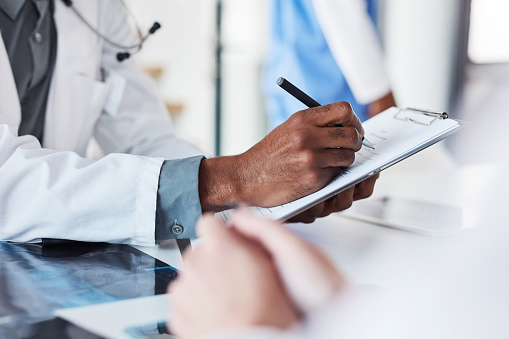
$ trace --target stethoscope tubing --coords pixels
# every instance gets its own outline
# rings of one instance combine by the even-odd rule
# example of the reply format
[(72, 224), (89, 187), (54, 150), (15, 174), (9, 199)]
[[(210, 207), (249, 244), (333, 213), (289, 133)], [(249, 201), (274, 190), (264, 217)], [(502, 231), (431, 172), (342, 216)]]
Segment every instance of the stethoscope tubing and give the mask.
[(100, 38), (110, 45), (117, 48), (121, 50), (130, 51), (138, 51), (142, 49), (143, 44), (147, 39), (150, 35), (150, 33), (143, 35), (140, 26), (132, 12), (123, 0), (117, 0), (125, 13), (125, 15), (135, 29), (138, 36), (139, 42), (134, 44), (129, 45), (125, 45), (117, 42), (109, 38), (90, 23), (75, 7), (72, 0), (62, 0), (66, 6), (72, 10), (78, 18), (83, 23)]

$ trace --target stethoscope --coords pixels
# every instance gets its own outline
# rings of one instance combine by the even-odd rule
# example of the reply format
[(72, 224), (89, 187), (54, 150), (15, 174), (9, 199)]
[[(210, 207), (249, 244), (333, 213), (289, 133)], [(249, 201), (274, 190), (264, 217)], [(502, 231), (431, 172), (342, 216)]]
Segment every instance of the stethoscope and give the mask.
[(154, 22), (147, 34), (143, 35), (140, 27), (134, 16), (123, 0), (118, 1), (120, 4), (132, 26), (135, 27), (136, 33), (139, 39), (137, 43), (130, 45), (121, 44), (112, 40), (104, 35), (87, 20), (84, 17), (74, 6), (72, 0), (62, 0), (65, 5), (71, 9), (82, 22), (100, 38), (110, 45), (124, 51), (125, 52), (118, 52), (116, 56), (118, 61), (121, 62), (130, 57), (131, 55), (140, 51), (144, 43), (150, 35), (156, 32), (161, 26), (158, 22)]

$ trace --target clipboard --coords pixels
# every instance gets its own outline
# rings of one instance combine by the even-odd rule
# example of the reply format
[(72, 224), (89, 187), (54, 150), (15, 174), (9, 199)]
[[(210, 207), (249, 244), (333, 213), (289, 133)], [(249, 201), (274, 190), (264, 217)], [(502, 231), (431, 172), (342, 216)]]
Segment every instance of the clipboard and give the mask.
[[(393, 107), (364, 122), (365, 137), (376, 147), (372, 150), (364, 146), (356, 155), (355, 161), (350, 167), (344, 168), (342, 172), (327, 185), (318, 191), (296, 200), (283, 205), (266, 208), (253, 206), (249, 208), (253, 214), (268, 217), (275, 220), (287, 220), (355, 185), (401, 161), (413, 155), (459, 131), (464, 123), (450, 118), (447, 113), (411, 108), (401, 108)], [(216, 213), (228, 224), (231, 210)]]

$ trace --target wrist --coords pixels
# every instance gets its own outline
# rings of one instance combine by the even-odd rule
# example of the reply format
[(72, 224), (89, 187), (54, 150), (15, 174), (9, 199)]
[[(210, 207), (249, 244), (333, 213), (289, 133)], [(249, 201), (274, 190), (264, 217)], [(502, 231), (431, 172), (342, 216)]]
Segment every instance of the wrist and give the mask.
[(217, 212), (232, 208), (236, 202), (242, 201), (240, 179), (237, 156), (229, 156), (225, 157), (220, 157), (205, 159), (200, 163), (199, 178), (199, 195), (202, 208), (202, 212)]
[(396, 105), (392, 92), (387, 93), (387, 94), (371, 103), (369, 106), (368, 111), (369, 109), (369, 115), (372, 117), (385, 110)]

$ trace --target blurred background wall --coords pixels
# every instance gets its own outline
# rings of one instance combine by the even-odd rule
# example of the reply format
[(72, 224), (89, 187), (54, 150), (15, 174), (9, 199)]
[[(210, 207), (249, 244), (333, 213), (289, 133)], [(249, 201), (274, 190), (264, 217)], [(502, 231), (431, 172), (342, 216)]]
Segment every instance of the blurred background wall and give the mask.
[[(221, 0), (221, 35), (217, 34), (217, 0), (128, 0), (142, 25), (148, 27), (156, 19), (164, 28), (150, 39), (138, 57), (141, 65), (156, 77), (162, 94), (172, 114), (180, 136), (196, 144), (212, 155), (216, 150), (215, 122), (216, 104), (216, 46), (221, 37), (221, 73), (220, 112), (222, 119), (220, 127), (220, 154), (224, 155), (242, 152), (266, 135), (266, 121), (260, 83), (267, 45), (270, 0)], [(490, 114), (500, 116), (509, 98), (506, 64), (509, 60), (509, 26), (505, 18), (509, 17), (509, 1), (502, 0), (380, 0), (379, 23), (386, 59), (387, 67), (398, 105), (404, 107), (417, 107), (450, 112), (455, 117), (467, 119), (476, 123), (479, 118)], [(498, 104), (488, 109), (479, 109), (496, 100)], [(493, 99), (493, 91), (499, 93)]]
[(442, 111), (449, 111), (456, 73), (456, 66), (458, 62), (458, 52), (461, 43), (459, 39), (460, 35), (461, 9), (462, 0), (428, 0), (424, 1), (392, 0), (383, 0), (380, 14), (381, 18), (381, 29), (387, 61), (387, 67), (390, 75), (394, 93), (398, 104), (403, 107), (412, 107)]
[(155, 20), (163, 26), (155, 35), (148, 39), (141, 52), (136, 55), (142, 67), (155, 77), (161, 93), (169, 108), (178, 132), (181, 137), (197, 145), (210, 154), (213, 152), (214, 133), (214, 84), (213, 80), (214, 72), (214, 12), (215, 8), (214, 1), (206, 0), (127, 0), (142, 27), (148, 29)]

